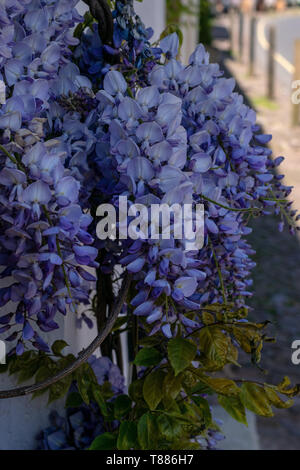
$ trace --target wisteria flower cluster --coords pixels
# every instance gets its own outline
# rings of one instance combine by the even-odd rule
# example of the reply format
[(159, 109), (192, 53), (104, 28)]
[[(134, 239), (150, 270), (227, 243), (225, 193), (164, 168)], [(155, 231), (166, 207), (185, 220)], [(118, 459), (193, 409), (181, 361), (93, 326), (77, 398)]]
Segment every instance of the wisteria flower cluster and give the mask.
[(50, 102), (65, 93), (73, 92), (90, 83), (88, 79), (80, 76), (79, 69), (69, 61), (71, 53), (69, 47), (77, 44), (78, 40), (72, 37), (71, 28), (81, 19), (74, 7), (77, 2), (38, 2), (34, 1), (14, 2), (6, 1), (1, 10), (1, 81), (3, 89), (3, 105), (0, 112), (1, 145), (1, 265), (6, 267), (1, 274), (1, 278), (11, 277), (12, 281), (9, 286), (1, 289), (1, 307), (12, 301), (16, 306), (16, 312), (0, 317), (1, 333), (5, 333), (13, 327), (13, 331), (6, 339), (15, 343), (17, 354), (23, 354), (25, 341), (29, 341), (36, 347), (45, 351), (48, 347), (36, 330), (47, 332), (60, 327), (54, 318), (58, 311), (65, 316), (68, 306), (74, 311), (78, 302), (87, 302), (89, 289), (94, 277), (81, 266), (96, 266), (97, 249), (91, 246), (93, 239), (87, 230), (92, 218), (83, 212), (78, 199), (80, 184), (70, 173), (65, 164), (66, 153), (59, 148), (57, 140), (49, 138), (50, 132), (45, 129)]
[(161, 47), (168, 59), (164, 65), (157, 65), (149, 75), (148, 85), (137, 91), (134, 97), (127, 96), (127, 84), (120, 72), (114, 71), (108, 72), (104, 80), (104, 90), (97, 93), (99, 119), (98, 120), (96, 155), (92, 161), (99, 176), (102, 194), (114, 201), (117, 195), (125, 195), (132, 201), (143, 204), (206, 203), (205, 230), (205, 247), (197, 252), (187, 252), (184, 243), (174, 239), (153, 241), (147, 233), (146, 239), (124, 244), (124, 250), (117, 260), (108, 249), (107, 262), (112, 268), (118, 261), (136, 276), (138, 293), (131, 302), (135, 315), (147, 317), (147, 323), (154, 324), (152, 335), (161, 328), (167, 338), (177, 334), (178, 319), (189, 333), (200, 326), (199, 320), (194, 321), (185, 316), (186, 311), (198, 311), (206, 304), (234, 301), (240, 308), (251, 294), (249, 274), (254, 264), (250, 257), (254, 252), (243, 237), (252, 231), (247, 225), (249, 215), (267, 213), (272, 206), (284, 213), (290, 221), (294, 214), (288, 216), (288, 202), (284, 210), (274, 195), (272, 181), (275, 177), (276, 195), (286, 198), (291, 189), (280, 184), (281, 176), (276, 176), (272, 171), (283, 159), (271, 160), (271, 151), (264, 146), (272, 136), (259, 134), (255, 113), (244, 104), (240, 96), (233, 92), (235, 84), (233, 80), (223, 78), (218, 66), (208, 62), (208, 56), (202, 45), (197, 48), (186, 68), (177, 59), (179, 40), (175, 33), (161, 41)]

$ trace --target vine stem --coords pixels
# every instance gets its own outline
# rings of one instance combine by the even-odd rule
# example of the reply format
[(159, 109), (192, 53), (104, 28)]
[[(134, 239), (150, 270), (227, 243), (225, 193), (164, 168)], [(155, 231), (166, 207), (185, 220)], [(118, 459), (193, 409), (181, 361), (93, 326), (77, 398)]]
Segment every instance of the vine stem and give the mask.
[(132, 278), (132, 274), (126, 273), (120, 291), (110, 315), (107, 319), (103, 327), (97, 336), (86, 349), (79, 353), (78, 357), (69, 365), (53, 376), (41, 382), (31, 385), (0, 391), (0, 399), (3, 399), (17, 397), (28, 395), (42, 390), (67, 377), (77, 369), (84, 363), (86, 362), (96, 349), (100, 347), (100, 346), (110, 333), (121, 311), (122, 307), (126, 300)]

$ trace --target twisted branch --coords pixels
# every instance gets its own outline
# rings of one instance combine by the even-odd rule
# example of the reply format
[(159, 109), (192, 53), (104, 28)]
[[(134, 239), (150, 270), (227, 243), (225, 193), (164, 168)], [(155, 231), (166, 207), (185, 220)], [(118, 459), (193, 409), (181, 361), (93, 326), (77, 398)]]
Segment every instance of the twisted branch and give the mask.
[(103, 43), (109, 45), (113, 46), (113, 19), (112, 15), (111, 10), (106, 0), (83, 0), (89, 7), (92, 15), (99, 23), (98, 29), (100, 37)]
[(0, 399), (10, 398), (28, 395), (46, 388), (63, 379), (73, 372), (85, 362), (102, 343), (107, 337), (111, 331), (125, 302), (130, 285), (132, 276), (126, 272), (121, 289), (110, 314), (104, 326), (98, 335), (88, 347), (80, 353), (77, 358), (69, 365), (54, 376), (47, 379), (46, 380), (32, 385), (20, 387), (8, 390), (0, 391)]

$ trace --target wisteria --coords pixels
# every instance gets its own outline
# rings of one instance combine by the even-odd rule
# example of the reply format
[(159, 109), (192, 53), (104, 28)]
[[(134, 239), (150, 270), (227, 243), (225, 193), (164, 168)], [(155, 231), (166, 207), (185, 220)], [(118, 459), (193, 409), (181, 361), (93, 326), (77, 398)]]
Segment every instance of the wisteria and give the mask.
[[(291, 387), (287, 378), (279, 385), (216, 377), (209, 373), (222, 370), (226, 364), (238, 364), (239, 348), (250, 355), (253, 363), (258, 364), (263, 343), (269, 340), (264, 331), (267, 324), (247, 322), (248, 299), (252, 294), (253, 250), (247, 238), (253, 217), (277, 214), (281, 231), (286, 225), (292, 234), (297, 230), (298, 217), (289, 199), (292, 188), (285, 186), (278, 169), (284, 157), (275, 158), (268, 145), (272, 137), (262, 132), (256, 122), (256, 116), (235, 90), (235, 80), (225, 78), (218, 64), (211, 64), (203, 44), (198, 46), (186, 65), (180, 61), (180, 36), (164, 31), (157, 42), (151, 43), (153, 31), (146, 28), (135, 13), (132, 0), (111, 1), (110, 30), (115, 32), (105, 45), (105, 35), (101, 33), (101, 18), (92, 18), (96, 10), (90, 1), (91, 11), (81, 18), (76, 9), (77, 0), (2, 0), (0, 7), (0, 307), (0, 338), (10, 344), (8, 371), (24, 377), (35, 377), (37, 383), (29, 388), (14, 389), (12, 397), (48, 389), (50, 401), (67, 394), (71, 404), (66, 420), (54, 414), (51, 427), (39, 436), (41, 448), (80, 449), (93, 445), (98, 449), (185, 449), (214, 448), (223, 437), (218, 424), (213, 419), (207, 394), (216, 393), (220, 404), (238, 421), (247, 424), (245, 408), (265, 416), (273, 416), (272, 407), (289, 407), (292, 400), (282, 401), (280, 395), (290, 398), (299, 394), (299, 386)], [(68, 346), (63, 339), (51, 344), (53, 336), (46, 334), (59, 329), (64, 315), (72, 315), (79, 325), (98, 326), (98, 337), (77, 357), (61, 352)], [(162, 232), (165, 228), (159, 214), (149, 226), (153, 207), (204, 207), (204, 217), (198, 235), (203, 241), (202, 246), (194, 245), (180, 222), (171, 213), (167, 231), (153, 238), (151, 231)], [(107, 227), (101, 204), (111, 206), (120, 217), (109, 225), (115, 235), (107, 237), (97, 229)], [(86, 359), (100, 346), (102, 357)], [(196, 228), (196, 221), (190, 216), (190, 232)], [(9, 391), (1, 391), (0, 398), (11, 396)], [(257, 412), (256, 397), (263, 397)]]
[[(1, 13), (2, 71), (2, 103), (0, 125), (2, 129), (1, 214), (2, 278), (12, 276), (14, 284), (1, 289), (1, 307), (11, 301), (18, 303), (16, 312), (1, 317), (1, 334), (16, 326), (6, 340), (16, 342), (16, 352), (21, 355), (27, 340), (39, 348), (47, 348), (35, 327), (47, 332), (59, 327), (55, 315), (75, 310), (79, 303), (88, 303), (95, 276), (85, 266), (97, 268), (98, 249), (103, 253), (101, 271), (112, 274), (119, 263), (134, 274), (138, 294), (129, 302), (134, 314), (145, 318), (152, 329), (151, 335), (161, 330), (168, 339), (177, 334), (179, 324), (189, 333), (200, 326), (199, 310), (206, 304), (233, 302), (239, 308), (251, 294), (252, 250), (245, 238), (251, 231), (247, 224), (251, 215), (266, 214), (273, 208), (282, 218), (281, 227), (286, 219), (293, 232), (293, 216), (284, 200), (291, 191), (272, 170), (282, 159), (271, 160), (271, 151), (265, 146), (272, 136), (259, 134), (255, 113), (244, 104), (241, 96), (234, 92), (234, 80), (224, 78), (217, 64), (209, 64), (209, 57), (202, 45), (198, 46), (187, 67), (178, 61), (179, 41), (175, 33), (163, 39), (157, 48), (150, 47), (151, 34), (134, 14), (131, 2), (116, 2), (114, 48), (102, 45), (94, 21), (83, 30), (80, 41), (72, 36), (71, 28), (83, 20), (69, 2), (26, 2), (6, 3)], [(205, 246), (197, 252), (186, 251), (186, 241), (170, 240), (129, 240), (119, 243), (95, 241), (95, 223), (91, 224), (96, 205), (104, 201), (116, 204), (119, 195), (127, 196), (131, 202), (144, 204), (205, 203)], [(110, 67), (108, 61), (114, 62), (113, 57), (118, 57), (118, 63)], [(70, 47), (75, 48), (74, 59), (79, 65), (74, 64)]]
[(50, 138), (51, 132), (47, 125), (47, 115), (51, 101), (65, 93), (73, 92), (90, 83), (88, 79), (80, 76), (79, 69), (69, 61), (71, 53), (69, 47), (77, 44), (78, 40), (72, 37), (71, 29), (81, 18), (73, 7), (78, 2), (38, 2), (34, 1), (14, 2), (7, 1), (1, 11), (1, 62), (2, 104), (0, 117), (1, 139), (1, 265), (5, 267), (0, 274), (2, 278), (10, 277), (12, 281), (9, 286), (1, 289), (1, 307), (12, 301), (16, 306), (16, 313), (9, 313), (1, 317), (1, 333), (10, 333), (5, 339), (17, 345), (11, 352), (23, 353), (25, 343), (29, 341), (38, 349), (47, 350), (48, 346), (40, 336), (39, 331), (47, 332), (59, 328), (56, 317), (58, 312), (65, 315), (68, 309), (74, 312), (80, 302), (86, 303), (90, 300), (88, 294), (95, 277), (81, 266), (96, 267), (97, 249), (91, 246), (93, 239), (87, 230), (93, 218), (83, 212), (79, 200), (80, 184), (70, 173), (65, 164), (66, 153), (59, 148), (59, 141)]

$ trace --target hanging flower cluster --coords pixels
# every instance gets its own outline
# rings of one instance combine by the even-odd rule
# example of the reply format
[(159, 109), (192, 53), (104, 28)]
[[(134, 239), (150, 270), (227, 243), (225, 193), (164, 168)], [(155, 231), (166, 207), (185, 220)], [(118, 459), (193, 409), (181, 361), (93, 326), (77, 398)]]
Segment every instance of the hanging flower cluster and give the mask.
[(90, 246), (94, 240), (87, 231), (92, 219), (89, 215), (83, 213), (79, 199), (80, 183), (72, 176), (65, 163), (66, 152), (62, 151), (57, 140), (51, 138), (51, 130), (47, 126), (47, 113), (52, 100), (90, 84), (89, 80), (81, 76), (78, 68), (69, 61), (71, 54), (69, 47), (77, 44), (78, 40), (73, 38), (71, 28), (81, 19), (74, 7), (77, 2), (31, 1), (6, 1), (1, 8), (1, 81), (4, 95), (0, 112), (1, 144), (1, 167), (0, 176), (1, 198), (1, 265), (6, 268), (1, 272), (2, 280), (10, 276), (11, 281), (8, 287), (3, 287), (0, 292), (0, 305), (4, 306), (10, 301), (15, 303), (17, 310), (0, 317), (0, 333), (5, 333), (13, 328), (6, 340), (16, 342), (16, 353), (23, 354), (25, 341), (30, 341), (37, 349), (47, 350), (48, 346), (38, 334), (38, 330), (48, 332), (59, 327), (55, 317), (58, 312), (65, 315), (68, 307), (74, 311), (78, 303), (87, 303), (89, 299), (88, 293), (95, 278), (81, 266), (96, 267), (97, 249)]
[[(272, 171), (283, 159), (271, 160), (271, 151), (264, 146), (272, 136), (259, 134), (255, 113), (243, 103), (241, 96), (233, 92), (235, 80), (223, 78), (218, 66), (210, 63), (208, 55), (201, 44), (191, 57), (189, 65), (185, 66), (175, 59), (178, 53), (179, 42), (176, 33), (161, 40), (161, 50), (166, 59), (165, 65), (157, 65), (149, 75), (147, 85), (128, 97), (127, 91), (128, 85), (120, 72), (109, 71), (104, 80), (104, 90), (97, 93), (98, 111), (97, 147), (92, 162), (99, 177), (99, 191), (113, 203), (118, 195), (127, 196), (131, 201), (149, 206), (153, 204), (165, 204), (204, 203), (206, 208), (205, 223), (205, 245), (200, 251), (188, 252), (184, 241), (174, 240), (174, 226), (170, 239), (153, 241), (148, 233), (135, 242), (124, 242), (120, 258), (113, 256), (110, 240), (107, 245), (107, 264), (112, 269), (119, 262), (136, 276), (138, 294), (131, 302), (135, 315), (147, 317), (147, 323), (154, 324), (152, 335), (160, 329), (169, 338), (177, 334), (178, 319), (189, 333), (200, 326), (199, 318), (191, 319), (184, 316), (187, 311), (199, 311), (205, 304), (234, 302), (238, 307), (243, 306), (247, 297), (251, 295), (249, 274), (254, 264), (250, 257), (254, 252), (243, 237), (252, 231), (247, 226), (250, 215), (268, 213), (271, 207), (285, 215), (289, 221), (292, 231), (294, 213), (289, 214), (288, 202), (283, 205), (282, 199), (287, 197), (291, 189), (280, 184), (281, 176), (276, 176)], [(145, 219), (151, 218), (147, 212)]]
[[(98, 248), (101, 252), (102, 271), (112, 274), (119, 263), (133, 275), (138, 293), (130, 302), (135, 315), (145, 317), (154, 334), (161, 330), (168, 339), (177, 334), (179, 324), (188, 334), (200, 326), (199, 311), (205, 304), (233, 302), (236, 307), (242, 307), (250, 293), (253, 250), (244, 238), (252, 231), (247, 226), (250, 215), (267, 214), (272, 208), (287, 220), (292, 232), (295, 214), (284, 200), (292, 189), (282, 185), (281, 178), (272, 171), (283, 159), (271, 160), (271, 151), (264, 146), (272, 137), (259, 134), (254, 112), (244, 104), (241, 96), (234, 92), (234, 80), (223, 78), (217, 64), (209, 64), (208, 53), (199, 45), (186, 66), (177, 60), (179, 41), (176, 34), (165, 37), (155, 49), (148, 43), (151, 35), (134, 15), (131, 2), (116, 2), (114, 48), (102, 45), (93, 22), (86, 29), (84, 23), (80, 41), (72, 36), (71, 28), (83, 21), (74, 8), (76, 1), (28, 0), (11, 2), (7, 0), (1, 8), (1, 77), (6, 97), (1, 90), (0, 130), (1, 136), (0, 208), (1, 224), (1, 278), (12, 276), (12, 284), (0, 290), (1, 307), (12, 301), (17, 303), (17, 312), (0, 317), (1, 334), (15, 327), (6, 340), (16, 342), (16, 352), (22, 355), (26, 340), (43, 349), (48, 348), (34, 327), (48, 332), (58, 327), (55, 317), (58, 312), (65, 314), (68, 306), (74, 311), (77, 303), (87, 303), (95, 278), (85, 267), (97, 268)], [(170, 239), (152, 241), (146, 233), (143, 240), (95, 241), (95, 224), (87, 211), (94, 215), (98, 203), (109, 202), (117, 207), (118, 196), (127, 196), (131, 204), (167, 204), (201, 203), (205, 205), (205, 227), (204, 248), (187, 252), (185, 240), (176, 240), (172, 226)], [(108, 62), (118, 62), (110, 67)]]

